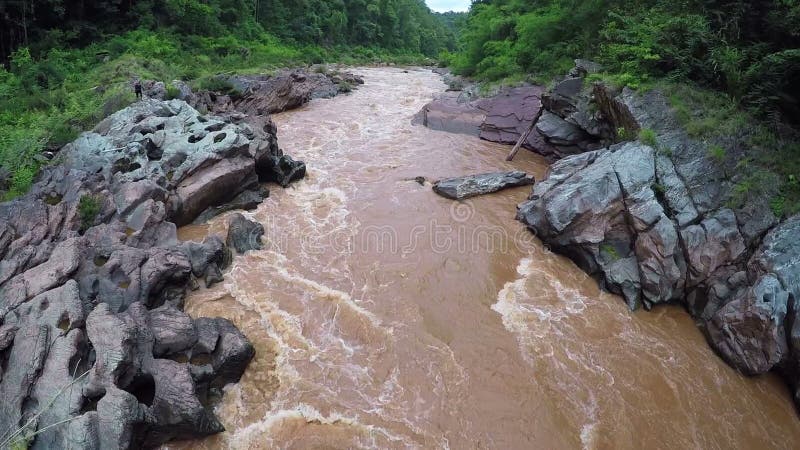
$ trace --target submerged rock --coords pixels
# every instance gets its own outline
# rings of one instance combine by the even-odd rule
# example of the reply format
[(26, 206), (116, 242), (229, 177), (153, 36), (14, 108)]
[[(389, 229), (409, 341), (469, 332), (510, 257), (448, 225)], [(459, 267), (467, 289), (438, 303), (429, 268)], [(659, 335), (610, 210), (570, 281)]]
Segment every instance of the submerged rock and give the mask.
[(231, 216), (228, 223), (229, 227), (226, 241), (228, 246), (233, 248), (239, 253), (244, 253), (250, 250), (262, 249), (261, 239), (264, 233), (264, 228), (262, 224), (247, 219), (242, 215), (237, 213)]
[(454, 199), (463, 199), (479, 195), (486, 194), (513, 187), (529, 185), (534, 184), (534, 178), (521, 171), (505, 172), (487, 173), (440, 180), (433, 184), (433, 190), (438, 194), (447, 198)]

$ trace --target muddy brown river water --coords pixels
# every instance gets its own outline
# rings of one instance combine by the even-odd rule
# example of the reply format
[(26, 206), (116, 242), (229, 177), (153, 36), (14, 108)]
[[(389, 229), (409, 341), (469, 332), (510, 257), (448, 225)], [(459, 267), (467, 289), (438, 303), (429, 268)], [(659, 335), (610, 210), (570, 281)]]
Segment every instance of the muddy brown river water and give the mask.
[[(269, 199), (245, 216), (265, 224), (265, 249), (237, 257), (220, 285), (190, 294), (186, 310), (192, 315), (229, 317), (253, 341), (258, 354), (239, 384), (229, 386), (217, 411), (228, 431), (203, 441), (175, 444), (170, 448), (245, 449), (278, 448), (447, 448), (455, 449), (664, 448), (793, 448), (800, 442), (800, 423), (786, 388), (774, 377), (746, 378), (729, 368), (709, 348), (687, 313), (675, 306), (631, 313), (620, 298), (600, 291), (596, 284), (567, 259), (549, 252), (514, 217), (516, 204), (525, 199), (531, 188), (518, 188), (462, 202), (446, 201), (412, 179), (421, 175), (429, 179), (517, 168), (542, 178), (548, 164), (525, 150), (511, 164), (503, 161), (510, 147), (411, 125), (411, 117), (446, 85), (429, 70), (359, 69), (367, 83), (356, 92), (329, 100), (316, 100), (301, 109), (274, 116), (282, 148), (308, 163), (308, 177), (285, 190), (273, 188)], [(225, 233), (224, 215), (206, 225), (181, 228), (180, 238), (200, 240), (209, 233)]]

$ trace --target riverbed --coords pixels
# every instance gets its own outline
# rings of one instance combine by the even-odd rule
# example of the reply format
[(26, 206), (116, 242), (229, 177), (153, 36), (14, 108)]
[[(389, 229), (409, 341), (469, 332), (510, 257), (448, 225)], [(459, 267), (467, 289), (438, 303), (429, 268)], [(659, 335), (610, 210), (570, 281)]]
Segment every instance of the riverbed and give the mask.
[[(786, 387), (774, 377), (745, 378), (715, 356), (688, 314), (677, 306), (631, 313), (619, 297), (605, 293), (568, 259), (549, 252), (515, 217), (515, 208), (531, 191), (527, 186), (456, 203), (433, 194), (429, 181), (451, 176), (515, 169), (543, 178), (548, 162), (529, 151), (521, 151), (511, 163), (504, 161), (510, 147), (481, 141), (476, 137), (441, 132), (410, 124), (412, 116), (446, 87), (439, 76), (424, 69), (373, 68), (356, 70), (367, 82), (351, 94), (313, 101), (302, 108), (273, 116), (282, 148), (308, 164), (308, 177), (284, 190), (273, 185), (270, 197), (246, 216), (265, 225), (264, 249), (236, 257), (222, 284), (189, 294), (185, 308), (190, 315), (229, 317), (252, 341), (258, 353), (239, 384), (229, 386), (217, 410), (228, 432), (198, 442), (175, 444), (170, 448), (521, 448), (790, 448), (800, 440), (800, 423)], [(201, 240), (210, 233), (225, 234), (226, 218), (221, 215), (206, 225), (181, 228), (181, 239)]]

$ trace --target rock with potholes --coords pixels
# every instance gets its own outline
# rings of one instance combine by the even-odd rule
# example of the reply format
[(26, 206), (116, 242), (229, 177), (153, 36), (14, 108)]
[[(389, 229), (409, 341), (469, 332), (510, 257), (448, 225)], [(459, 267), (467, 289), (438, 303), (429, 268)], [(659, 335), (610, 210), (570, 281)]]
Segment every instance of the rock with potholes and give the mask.
[(433, 184), (433, 190), (438, 194), (447, 198), (460, 200), (475, 196), (496, 192), (508, 188), (534, 184), (534, 178), (521, 171), (512, 171), (510, 172), (505, 172), (487, 173), (440, 180)]
[[(0, 405), (0, 428), (18, 429), (60, 391), (62, 398), (26, 426), (25, 434), (37, 433), (29, 448), (121, 448), (154, 447), (173, 439), (195, 438), (223, 430), (206, 395), (212, 389), (218, 399), (223, 385), (237, 380), (254, 353), (251, 344), (228, 321), (215, 320), (218, 339), (204, 343), (205, 354), (213, 355), (213, 365), (191, 357), (199, 339), (198, 323), (181, 311), (185, 291), (195, 278), (205, 278), (206, 285), (218, 282), (230, 256), (222, 240), (212, 237), (201, 243), (178, 244), (175, 222), (188, 223), (203, 211), (223, 203), (257, 181), (257, 152), (275, 150), (274, 126), (260, 118), (260, 128), (252, 129), (247, 120), (205, 116), (179, 100), (164, 102), (147, 99), (111, 116), (62, 150), (63, 164), (45, 167), (30, 191), (16, 200), (0, 204), (0, 259), (0, 392), (7, 401)], [(80, 211), (88, 203), (95, 214), (87, 219)]]

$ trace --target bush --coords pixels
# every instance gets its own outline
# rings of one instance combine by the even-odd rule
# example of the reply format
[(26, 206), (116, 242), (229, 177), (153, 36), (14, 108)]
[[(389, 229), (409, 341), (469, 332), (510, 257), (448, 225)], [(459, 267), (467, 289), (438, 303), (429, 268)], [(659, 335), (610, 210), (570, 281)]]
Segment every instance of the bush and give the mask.
[(216, 92), (227, 95), (235, 95), (239, 93), (232, 83), (223, 77), (218, 75), (203, 77), (194, 83), (194, 88), (197, 90), (204, 90)]
[(169, 100), (175, 99), (179, 97), (180, 97), (181, 93), (179, 89), (174, 85), (170, 83), (166, 85), (166, 99)]
[(78, 212), (80, 220), (80, 230), (82, 234), (84, 232), (94, 225), (96, 218), (100, 211), (101, 205), (99, 200), (94, 195), (83, 195), (80, 199), (78, 207)]
[(639, 141), (646, 145), (656, 149), (658, 148), (657, 139), (656, 133), (651, 129), (645, 128), (640, 130), (638, 137)]
[(726, 157), (726, 150), (722, 146), (718, 145), (711, 145), (708, 150), (708, 157), (712, 158), (718, 162), (723, 162)]

